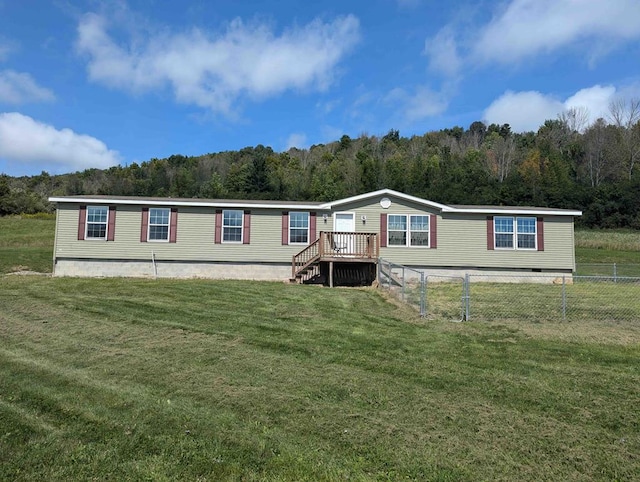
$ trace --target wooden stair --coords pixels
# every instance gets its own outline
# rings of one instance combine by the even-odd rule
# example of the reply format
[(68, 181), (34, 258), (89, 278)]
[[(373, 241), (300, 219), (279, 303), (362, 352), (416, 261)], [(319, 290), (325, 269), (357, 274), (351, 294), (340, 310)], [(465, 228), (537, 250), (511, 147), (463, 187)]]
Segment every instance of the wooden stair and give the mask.
[[(350, 266), (349, 273), (360, 270), (353, 265), (359, 263), (376, 263), (379, 256), (379, 239), (377, 233), (327, 232), (322, 231), (316, 240), (292, 257), (292, 282), (303, 283), (321, 282), (328, 279), (329, 285), (333, 285), (334, 263), (342, 268), (338, 272), (343, 274), (345, 267)], [(349, 280), (367, 280), (371, 277), (367, 270), (362, 268), (363, 275), (338, 276), (338, 280), (342, 279)], [(352, 286), (354, 281), (345, 281)], [(321, 269), (323, 263), (328, 264)]]

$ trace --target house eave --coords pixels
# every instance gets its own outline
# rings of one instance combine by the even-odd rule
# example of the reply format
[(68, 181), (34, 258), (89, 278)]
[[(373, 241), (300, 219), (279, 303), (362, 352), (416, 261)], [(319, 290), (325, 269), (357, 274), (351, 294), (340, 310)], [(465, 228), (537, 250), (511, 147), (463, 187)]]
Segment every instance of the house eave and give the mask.
[(205, 207), (247, 209), (245, 208), (257, 209), (261, 208), (268, 209), (311, 210), (322, 210), (321, 205), (315, 204), (269, 203), (259, 203), (228, 201), (198, 201), (171, 199), (147, 199), (143, 198), (137, 199), (133, 198), (127, 199), (108, 198), (72, 197), (50, 197), (48, 202), (61, 203), (104, 204), (119, 205), (169, 206)]
[(234, 200), (167, 198), (150, 198), (127, 196), (58, 196), (50, 197), (49, 201), (55, 203), (71, 203), (125, 205), (202, 207), (236, 209), (268, 209), (322, 211), (333, 211), (341, 207), (352, 203), (375, 198), (388, 196), (407, 201), (430, 208), (441, 213), (464, 214), (505, 215), (568, 216), (582, 216), (582, 211), (560, 209), (527, 207), (459, 206), (438, 203), (389, 189), (383, 189), (325, 203), (318, 202), (264, 201), (257, 201)]
[(436, 209), (441, 211), (449, 207), (449, 206), (413, 196), (390, 189), (382, 189), (376, 191), (362, 194), (338, 200), (325, 203), (321, 205), (321, 208), (333, 210), (335, 207), (360, 201), (381, 196), (392, 196)]
[(516, 208), (497, 209), (483, 208), (458, 208), (449, 206), (442, 210), (443, 213), (477, 214), (498, 215), (532, 215), (575, 216), (582, 216), (582, 211), (546, 209), (542, 210), (541, 209), (529, 208), (520, 209)]

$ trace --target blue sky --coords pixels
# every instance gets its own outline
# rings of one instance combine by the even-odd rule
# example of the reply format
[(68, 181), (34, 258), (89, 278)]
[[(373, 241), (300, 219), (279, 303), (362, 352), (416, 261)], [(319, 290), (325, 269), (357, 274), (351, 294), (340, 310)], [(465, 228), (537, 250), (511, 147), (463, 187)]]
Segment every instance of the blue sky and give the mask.
[(511, 124), (514, 131), (536, 130), (541, 123), (572, 107), (587, 109), (591, 120), (605, 116), (611, 100), (640, 98), (640, 2), (636, 0), (518, 0), (490, 1), (390, 0), (304, 2), (287, 0), (195, 1), (0, 0), (0, 172), (15, 176), (37, 174), (44, 169), (52, 174), (145, 161), (175, 154), (196, 155), (264, 144), (278, 151), (338, 140), (341, 136), (380, 135), (397, 128), (404, 137), (458, 125), (467, 127), (475, 120)]

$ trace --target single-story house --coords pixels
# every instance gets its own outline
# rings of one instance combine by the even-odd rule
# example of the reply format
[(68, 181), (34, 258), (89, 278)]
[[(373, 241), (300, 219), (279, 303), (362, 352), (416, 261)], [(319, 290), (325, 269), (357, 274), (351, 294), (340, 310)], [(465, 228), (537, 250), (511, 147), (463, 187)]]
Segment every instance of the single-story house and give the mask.
[(571, 274), (575, 268), (574, 241), (574, 217), (582, 215), (580, 211), (550, 208), (447, 205), (386, 189), (328, 202), (308, 202), (188, 199), (86, 195), (49, 198), (57, 207), (54, 253), (54, 276), (139, 276), (256, 279), (329, 280), (335, 267), (342, 267), (348, 282), (350, 272), (368, 282), (374, 280), (377, 258), (435, 273), (546, 273), (550, 275)]

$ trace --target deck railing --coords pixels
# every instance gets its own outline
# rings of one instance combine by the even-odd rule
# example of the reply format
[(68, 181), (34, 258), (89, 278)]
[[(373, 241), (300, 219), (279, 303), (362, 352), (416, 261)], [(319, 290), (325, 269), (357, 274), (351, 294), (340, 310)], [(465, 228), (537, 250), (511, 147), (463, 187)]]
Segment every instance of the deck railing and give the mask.
[(319, 237), (319, 253), (320, 257), (344, 257), (377, 259), (379, 256), (379, 250), (378, 235), (374, 233), (334, 232), (326, 232), (322, 231)]
[(297, 277), (307, 272), (312, 267), (320, 261), (324, 259), (328, 259), (345, 258), (345, 262), (351, 259), (365, 259), (378, 260), (380, 247), (379, 242), (379, 238), (377, 233), (357, 233), (351, 232), (321, 231), (317, 240), (292, 257), (292, 279)]

